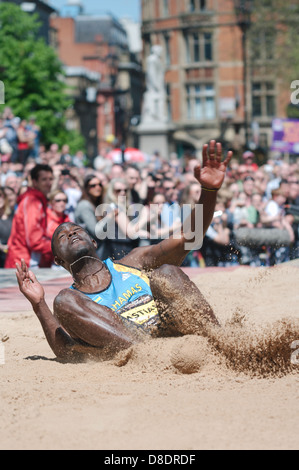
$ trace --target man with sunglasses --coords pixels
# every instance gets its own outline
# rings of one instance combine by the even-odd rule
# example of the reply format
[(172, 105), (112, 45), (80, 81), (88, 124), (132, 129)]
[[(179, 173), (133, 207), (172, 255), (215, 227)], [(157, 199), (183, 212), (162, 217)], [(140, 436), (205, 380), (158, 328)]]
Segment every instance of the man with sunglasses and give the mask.
[(95, 352), (114, 351), (125, 348), (149, 336), (169, 336), (189, 334), (207, 334), (209, 328), (220, 326), (211, 307), (196, 286), (180, 268), (181, 264), (191, 248), (192, 243), (196, 237), (198, 207), (202, 208), (200, 235), (202, 239), (213, 218), (218, 191), (222, 185), (227, 167), (232, 156), (230, 151), (223, 162), (221, 144), (211, 140), (210, 145), (203, 146), (203, 163), (195, 168), (194, 174), (202, 187), (200, 200), (191, 213), (188, 223), (189, 229), (167, 239), (156, 245), (137, 248), (116, 263), (111, 260), (101, 260), (96, 254), (96, 243), (83, 228), (73, 224), (63, 224), (57, 228), (52, 239), (52, 248), (56, 263), (69, 271), (74, 279), (73, 285), (59, 293), (54, 302), (54, 316), (46, 304), (44, 290), (24, 261), (17, 265), (17, 277), (20, 290), (31, 303), (34, 311), (40, 321), (49, 344), (56, 356), (63, 360), (71, 360)]

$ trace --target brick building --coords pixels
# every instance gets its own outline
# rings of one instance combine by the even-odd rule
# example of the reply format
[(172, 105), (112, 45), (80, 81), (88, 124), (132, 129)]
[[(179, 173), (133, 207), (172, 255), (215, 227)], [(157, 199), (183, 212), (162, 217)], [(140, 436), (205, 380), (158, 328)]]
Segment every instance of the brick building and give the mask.
[[(95, 97), (97, 105), (96, 130), (97, 140), (97, 154), (104, 154), (112, 143), (106, 142), (109, 136), (115, 136), (115, 142), (129, 146), (134, 143), (130, 139), (129, 127), (132, 117), (140, 114), (143, 89), (143, 74), (141, 65), (129, 49), (126, 31), (119, 21), (110, 15), (98, 16), (83, 15), (80, 10), (78, 15), (74, 11), (71, 16), (55, 16), (51, 18), (51, 26), (56, 30), (57, 52), (61, 60), (68, 70), (73, 69), (79, 70), (83, 69), (98, 74), (99, 78), (95, 92)], [(71, 14), (67, 8), (64, 14)]]
[[(247, 40), (245, 75), (242, 41), (242, 32), (238, 24), (233, 0), (142, 0), (142, 37), (144, 45), (144, 58), (148, 57), (151, 46), (155, 44), (161, 44), (164, 50), (165, 78), (167, 93), (167, 107), (169, 118), (174, 127), (171, 138), (172, 149), (180, 155), (186, 150), (199, 151), (204, 143), (212, 138), (220, 139), (229, 146), (241, 151), (246, 145), (267, 148), (271, 143), (271, 126), (273, 117), (284, 117), (289, 94), (283, 93), (279, 90), (280, 83), (273, 75), (274, 41), (270, 42), (267, 30), (262, 31), (256, 42), (256, 48), (252, 54)], [(246, 121), (248, 125), (245, 133)]]

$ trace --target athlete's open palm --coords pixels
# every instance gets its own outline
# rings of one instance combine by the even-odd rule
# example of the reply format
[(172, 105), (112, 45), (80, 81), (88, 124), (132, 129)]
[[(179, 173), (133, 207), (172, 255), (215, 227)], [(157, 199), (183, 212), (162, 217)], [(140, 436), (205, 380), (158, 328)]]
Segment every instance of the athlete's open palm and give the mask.
[(199, 164), (194, 170), (194, 174), (196, 178), (202, 186), (208, 189), (218, 189), (222, 186), (224, 179), (227, 167), (233, 155), (233, 151), (229, 151), (225, 160), (222, 162), (222, 147), (221, 143), (216, 143), (216, 140), (211, 140), (210, 145), (206, 144), (204, 145), (202, 155), (202, 165)]
[(44, 299), (44, 290), (41, 284), (37, 281), (36, 277), (33, 272), (29, 270), (24, 260), (22, 258), (21, 267), (17, 262), (16, 265), (17, 270), (16, 275), (18, 282), (20, 290), (27, 299), (33, 304), (37, 304)]

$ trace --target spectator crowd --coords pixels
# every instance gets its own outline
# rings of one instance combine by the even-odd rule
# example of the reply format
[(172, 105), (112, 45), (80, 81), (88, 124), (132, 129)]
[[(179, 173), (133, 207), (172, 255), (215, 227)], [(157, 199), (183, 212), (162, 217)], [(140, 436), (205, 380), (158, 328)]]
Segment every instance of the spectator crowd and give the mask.
[[(6, 107), (0, 121), (0, 267), (11, 268), (22, 258), (32, 267), (56, 267), (51, 250), (51, 238), (57, 226), (70, 220), (85, 228), (98, 243), (98, 255), (104, 259), (108, 257), (119, 259), (136, 247), (156, 243), (180, 229), (192, 207), (200, 199), (201, 187), (194, 177), (193, 169), (199, 162), (194, 156), (186, 156), (179, 160), (175, 154), (161, 156), (158, 152), (145, 158), (142, 162), (116, 162), (101, 155), (91, 163), (81, 150), (72, 156), (67, 143), (60, 148), (55, 142), (48, 149), (42, 144), (40, 130), (33, 117), (26, 121), (16, 118), (10, 109)], [(299, 163), (288, 163), (280, 159), (270, 159), (262, 166), (257, 166), (252, 152), (248, 151), (243, 154), (241, 162), (233, 158), (229, 165), (224, 184), (219, 192), (214, 217), (201, 246), (195, 249), (187, 256), (184, 265), (193, 267), (247, 265), (251, 266), (272, 265), (299, 258)]]

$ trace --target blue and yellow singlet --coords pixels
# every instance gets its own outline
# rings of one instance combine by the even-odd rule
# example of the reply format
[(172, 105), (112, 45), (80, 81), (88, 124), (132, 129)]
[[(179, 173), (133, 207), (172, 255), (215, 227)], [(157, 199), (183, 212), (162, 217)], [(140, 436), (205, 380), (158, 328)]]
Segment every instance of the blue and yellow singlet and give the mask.
[[(103, 261), (111, 275), (111, 280), (110, 284), (106, 290), (96, 293), (89, 294), (83, 293), (93, 301), (99, 304), (109, 308), (118, 314), (122, 318), (129, 321), (134, 322), (135, 325), (146, 329), (155, 325), (158, 320), (158, 311), (151, 291), (149, 278), (143, 273), (139, 269), (130, 267), (115, 263), (110, 259)], [(72, 285), (70, 289), (75, 289)]]

